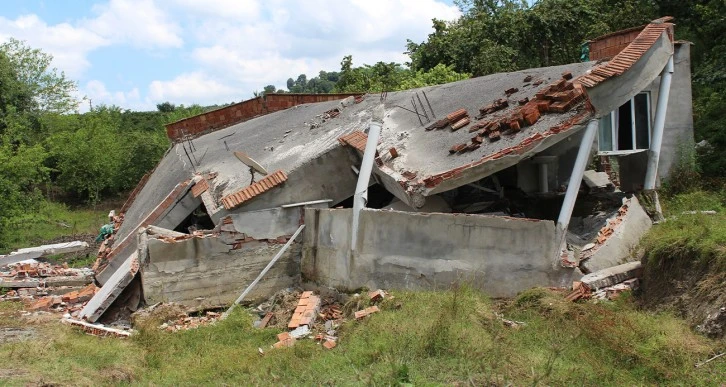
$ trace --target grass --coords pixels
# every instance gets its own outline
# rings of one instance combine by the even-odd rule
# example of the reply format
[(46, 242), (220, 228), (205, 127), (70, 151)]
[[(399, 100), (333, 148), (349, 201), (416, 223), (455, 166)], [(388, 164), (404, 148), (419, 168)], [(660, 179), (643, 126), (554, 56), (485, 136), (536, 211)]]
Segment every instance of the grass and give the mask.
[[(647, 252), (647, 264), (654, 267), (659, 267), (673, 260), (684, 260), (704, 266), (709, 266), (717, 271), (726, 271), (726, 196), (723, 192), (701, 191), (697, 191), (689, 193), (682, 194), (663, 200), (663, 207), (667, 220), (653, 228), (641, 243)], [(685, 211), (716, 211), (715, 215), (698, 213), (694, 214), (684, 214)]]
[[(82, 385), (115, 384), (170, 385), (242, 384), (247, 385), (359, 385), (439, 384), (494, 385), (627, 385), (660, 384), (706, 385), (726, 382), (726, 362), (718, 361), (698, 369), (694, 368), (695, 363), (708, 357), (719, 344), (691, 332), (683, 321), (669, 315), (638, 311), (628, 295), (613, 303), (568, 303), (561, 294), (547, 289), (533, 289), (508, 302), (494, 302), (478, 291), (463, 287), (455, 290), (436, 292), (393, 292), (395, 298), (383, 301), (381, 312), (361, 321), (349, 321), (339, 329), (339, 345), (329, 352), (309, 339), (299, 340), (293, 348), (270, 350), (278, 330), (252, 328), (252, 316), (239, 308), (230, 318), (215, 325), (172, 334), (149, 326), (128, 340), (90, 337), (53, 321), (39, 327), (41, 337), (29, 341), (2, 345), (0, 351), (8, 384), (47, 383)], [(527, 324), (517, 329), (505, 326), (495, 315), (495, 311)], [(0, 314), (18, 313), (17, 309), (0, 304)], [(258, 354), (258, 348), (264, 348), (265, 355)]]
[(39, 206), (38, 210), (18, 217), (11, 220), (7, 228), (7, 232), (0, 244), (6, 247), (0, 253), (6, 253), (13, 250), (24, 247), (36, 246), (42, 243), (64, 237), (92, 234), (97, 235), (100, 228), (107, 220), (108, 209), (101, 205), (96, 206), (96, 208), (87, 208), (71, 209), (64, 204), (46, 201)]

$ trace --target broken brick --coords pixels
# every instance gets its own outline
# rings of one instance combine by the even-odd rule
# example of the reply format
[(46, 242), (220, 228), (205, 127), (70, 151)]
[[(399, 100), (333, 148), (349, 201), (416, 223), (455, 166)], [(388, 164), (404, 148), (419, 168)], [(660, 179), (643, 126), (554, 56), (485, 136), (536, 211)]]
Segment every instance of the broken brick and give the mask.
[(518, 101), (519, 105), (525, 105), (528, 101), (529, 103), (529, 99), (528, 97), (524, 97), (526, 98), (521, 99)]
[(481, 144), (483, 142), (483, 138), (481, 136), (477, 135), (478, 136), (475, 136), (471, 139), (473, 143)]
[(402, 176), (403, 176), (409, 180), (413, 180), (417, 176), (417, 172), (409, 171), (404, 171), (403, 173), (402, 171)]
[(449, 123), (453, 123), (458, 121), (467, 116), (468, 116), (468, 114), (466, 110), (462, 108), (455, 111), (447, 115), (446, 117)]
[(397, 157), (399, 156), (397, 151), (396, 148), (392, 147), (389, 150), (390, 155), (392, 159)]
[(385, 297), (385, 293), (383, 290), (379, 289), (378, 290), (372, 291), (371, 290), (368, 294), (369, 299), (374, 302), (382, 299)]
[(538, 109), (532, 109), (527, 111), (527, 112), (524, 116), (524, 121), (527, 126), (535, 125), (533, 124), (540, 118), (540, 114)]
[(540, 101), (536, 101), (536, 106), (538, 111), (542, 114), (542, 113), (546, 113), (549, 109), (550, 102), (546, 100), (538, 100)]
[(436, 121), (430, 125), (425, 128), (428, 131), (435, 129), (442, 129), (449, 125), (449, 120), (447, 119), (443, 119)]
[(456, 144), (450, 148), (449, 153), (456, 153), (461, 151), (467, 147), (467, 144)]
[(573, 76), (571, 72), (570, 71), (566, 71), (562, 73), (562, 78), (566, 80), (569, 80), (573, 78)]
[(537, 80), (533, 82), (533, 86), (538, 86), (542, 84), (543, 82), (543, 80)]
[(452, 125), (451, 127), (452, 131), (455, 131), (469, 124), (470, 123), (470, 119), (467, 117), (465, 117), (461, 119), (453, 124)]
[(527, 75), (524, 79), (523, 81), (524, 83), (528, 83), (528, 82), (532, 81), (533, 77), (531, 75)]
[(31, 310), (37, 311), (38, 310), (46, 310), (50, 309), (53, 305), (53, 297), (43, 297), (33, 303), (29, 308)]
[(284, 341), (289, 339), (293, 337), (291, 336), (290, 336), (289, 332), (282, 332), (277, 335), (278, 341)]
[(337, 345), (336, 341), (329, 339), (327, 339), (322, 345), (327, 349), (332, 349)]
[(508, 97), (509, 96), (519, 91), (519, 89), (514, 87), (506, 90), (505, 89), (505, 93)]
[(514, 131), (516, 132), (522, 129), (521, 128), (519, 121), (515, 120), (514, 120), (509, 123), (509, 128)]

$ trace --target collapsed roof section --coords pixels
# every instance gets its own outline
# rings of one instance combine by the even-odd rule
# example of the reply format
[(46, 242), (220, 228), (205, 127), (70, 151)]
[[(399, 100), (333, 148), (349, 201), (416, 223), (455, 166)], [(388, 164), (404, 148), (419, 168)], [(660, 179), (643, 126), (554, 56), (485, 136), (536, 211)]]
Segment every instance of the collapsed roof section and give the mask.
[[(362, 98), (342, 95), (325, 97), (323, 102), (296, 104), (306, 99), (299, 95), (291, 95), (294, 101), (280, 102), (246, 116), (239, 104), (168, 125), (170, 137), (175, 143), (148, 177), (143, 180), (126, 205), (125, 219), (118, 231), (108, 264), (96, 277), (102, 284), (136, 252), (136, 229), (153, 224), (173, 230), (202, 203), (215, 223), (231, 212), (259, 210), (291, 203), (325, 198), (337, 203), (352, 195), (356, 178), (351, 169), (365, 145), (365, 133), (374, 107), (384, 102), (386, 112), (375, 172), (380, 183), (410, 207), (422, 207), (427, 197), (479, 180), (544, 150), (579, 131), (588, 120), (602, 116), (631, 98), (657, 77), (673, 51), (672, 26), (665, 17), (645, 27), (634, 40), (606, 63), (588, 62), (485, 76), (447, 84)], [(235, 155), (236, 150), (242, 152), (272, 174), (265, 176), (244, 164)], [(182, 123), (194, 123), (194, 129), (178, 128)], [(213, 115), (220, 122), (204, 125)], [(232, 124), (236, 115), (241, 122)]]

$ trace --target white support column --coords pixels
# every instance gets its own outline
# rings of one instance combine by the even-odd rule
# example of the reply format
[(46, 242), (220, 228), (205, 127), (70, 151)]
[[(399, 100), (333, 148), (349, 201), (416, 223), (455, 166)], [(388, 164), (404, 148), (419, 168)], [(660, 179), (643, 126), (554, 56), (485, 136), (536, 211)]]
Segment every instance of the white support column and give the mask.
[(664, 127), (672, 77), (674, 70), (673, 56), (671, 56), (661, 74), (659, 92), (656, 109), (656, 113), (653, 128), (653, 132), (649, 151), (647, 168), (644, 186), (644, 190), (651, 190), (655, 189), (657, 176), (660, 152), (663, 138)]
[(581, 183), (585, 169), (588, 163), (590, 154), (596, 134), (598, 130), (598, 119), (592, 119), (589, 122), (581, 142), (576, 159), (569, 182), (565, 196), (557, 222), (557, 230), (562, 232), (564, 237), (564, 231), (567, 229)]
[(383, 105), (381, 104), (373, 109), (372, 120), (370, 126), (365, 150), (359, 173), (353, 201), (353, 219), (351, 241), (351, 250), (356, 250), (357, 237), (360, 211), (367, 206), (367, 192), (376, 152), (376, 149), (382, 126), (385, 113)]

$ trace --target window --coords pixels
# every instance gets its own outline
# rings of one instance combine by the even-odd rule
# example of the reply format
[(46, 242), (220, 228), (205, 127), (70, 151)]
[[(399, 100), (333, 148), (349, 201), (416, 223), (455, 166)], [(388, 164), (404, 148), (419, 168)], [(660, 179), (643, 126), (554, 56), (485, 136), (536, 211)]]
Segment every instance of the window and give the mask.
[(608, 115), (603, 116), (600, 120), (598, 142), (600, 152), (630, 153), (636, 151), (649, 149), (651, 133), (650, 95), (647, 91), (638, 94), (633, 98)]

